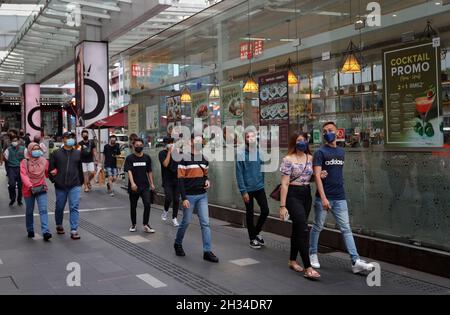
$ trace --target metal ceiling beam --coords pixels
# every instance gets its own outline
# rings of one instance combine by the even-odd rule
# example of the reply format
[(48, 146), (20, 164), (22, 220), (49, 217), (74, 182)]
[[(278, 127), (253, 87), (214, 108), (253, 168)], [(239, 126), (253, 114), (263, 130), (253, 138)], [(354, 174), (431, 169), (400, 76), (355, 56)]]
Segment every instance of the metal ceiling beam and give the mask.
[(82, 6), (85, 6), (95, 8), (102, 9), (110, 11), (120, 12), (120, 7), (112, 5), (97, 3), (99, 2), (93, 2), (82, 0), (59, 0), (57, 1), (73, 4), (78, 4)]

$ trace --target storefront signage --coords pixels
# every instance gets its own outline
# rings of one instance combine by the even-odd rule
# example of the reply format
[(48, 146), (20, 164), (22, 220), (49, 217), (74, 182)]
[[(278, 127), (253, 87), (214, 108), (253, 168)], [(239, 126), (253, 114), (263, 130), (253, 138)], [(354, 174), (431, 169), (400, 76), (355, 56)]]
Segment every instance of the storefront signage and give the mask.
[(249, 42), (247, 41), (240, 44), (240, 59), (243, 60), (252, 59), (263, 54), (264, 50), (264, 41), (262, 40), (255, 40), (257, 41), (253, 41)]
[(269, 126), (274, 125), (279, 126), (279, 138), (278, 138), (280, 147), (285, 147), (288, 145), (289, 117), (289, 100), (288, 77), (288, 72), (281, 72), (273, 74), (259, 77), (259, 85), (260, 89), (259, 93), (260, 115), (260, 126)]
[(386, 144), (407, 147), (443, 147), (443, 134), (441, 130), (442, 119), (441, 88), (440, 75), (441, 71), (440, 52), (440, 47), (433, 47), (433, 42), (425, 42), (427, 43), (411, 44), (383, 51), (383, 57), (385, 112)]
[(345, 142), (345, 129), (341, 128), (339, 129), (338, 130), (338, 131), (336, 135), (337, 141), (338, 142)]

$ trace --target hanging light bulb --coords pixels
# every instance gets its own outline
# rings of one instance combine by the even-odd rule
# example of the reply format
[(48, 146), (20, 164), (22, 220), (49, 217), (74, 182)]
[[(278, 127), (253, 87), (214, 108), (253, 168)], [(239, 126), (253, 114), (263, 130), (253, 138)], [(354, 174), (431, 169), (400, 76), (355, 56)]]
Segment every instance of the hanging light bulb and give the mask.
[(220, 97), (220, 90), (218, 86), (216, 85), (214, 85), (210, 92), (209, 97), (211, 99), (219, 99)]
[(295, 86), (299, 84), (298, 78), (292, 67), (291, 63), (291, 59), (289, 57), (287, 66), (288, 68), (288, 85), (291, 86)]
[(361, 66), (360, 62), (355, 54), (356, 47), (353, 43), (352, 41), (351, 41), (345, 55), (345, 60), (341, 69), (341, 72), (346, 74), (359, 73), (361, 72)]
[(192, 101), (191, 93), (189, 89), (188, 89), (186, 85), (184, 88), (180, 99), (181, 103), (191, 103)]
[(248, 78), (243, 88), (243, 92), (246, 93), (258, 93), (259, 89), (259, 87), (258, 85), (250, 74), (249, 73)]

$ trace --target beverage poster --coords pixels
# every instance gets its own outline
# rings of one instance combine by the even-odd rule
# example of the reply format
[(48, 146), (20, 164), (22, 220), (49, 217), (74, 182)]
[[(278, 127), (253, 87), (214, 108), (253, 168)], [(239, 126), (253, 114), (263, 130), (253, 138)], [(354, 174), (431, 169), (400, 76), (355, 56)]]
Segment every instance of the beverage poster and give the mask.
[(168, 123), (174, 122), (178, 122), (182, 120), (182, 113), (180, 95), (176, 96), (167, 97), (166, 101), (167, 107), (167, 117)]
[(443, 147), (442, 119), (442, 108), (440, 76), (441, 70), (440, 47), (433, 47), (433, 42), (423, 42), (403, 46), (383, 51), (383, 57), (385, 112), (386, 144), (404, 147)]
[(260, 119), (260, 126), (270, 126), (274, 125), (279, 126), (279, 138), (278, 138), (280, 147), (287, 147), (289, 134), (289, 102), (288, 79), (288, 72), (281, 72), (260, 77), (259, 79)]
[(223, 107), (223, 112), (224, 126), (242, 126), (244, 117), (244, 101), (241, 84), (235, 84), (221, 87), (221, 103)]
[(203, 125), (208, 123), (209, 114), (208, 101), (208, 96), (206, 91), (202, 91), (202, 92), (192, 94), (192, 117), (195, 119), (201, 119), (203, 123)]

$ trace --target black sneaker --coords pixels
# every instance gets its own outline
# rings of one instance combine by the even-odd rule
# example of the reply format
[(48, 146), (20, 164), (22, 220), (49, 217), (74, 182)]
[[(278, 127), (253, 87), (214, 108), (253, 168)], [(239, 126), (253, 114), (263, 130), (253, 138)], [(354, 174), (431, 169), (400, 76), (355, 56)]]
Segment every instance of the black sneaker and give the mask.
[(266, 245), (265, 244), (265, 242), (261, 235), (257, 235), (256, 237), (256, 241), (262, 246)]
[(15, 202), (16, 201), (10, 201), (9, 206), (13, 206)]
[(175, 251), (177, 256), (178, 256), (182, 257), (186, 255), (183, 249), (182, 245), (176, 244), (174, 244)]
[(111, 188), (109, 183), (107, 183), (107, 193), (110, 194), (111, 194)]
[(56, 228), (57, 234), (61, 235), (65, 234), (64, 228), (61, 226), (57, 226)]
[(261, 249), (261, 246), (259, 242), (255, 239), (255, 240), (250, 241), (250, 245), (249, 246), (254, 249)]
[(52, 234), (48, 233), (44, 233), (43, 237), (44, 241), (48, 242), (52, 237)]
[(18, 206), (21, 206), (19, 207), (23, 206), (23, 205), (22, 201), (18, 201)]
[(28, 232), (28, 238), (34, 238), (35, 237), (35, 233), (33, 232)]
[(215, 263), (218, 263), (219, 261), (218, 257), (217, 257), (211, 252), (205, 252), (203, 258), (204, 260)]

